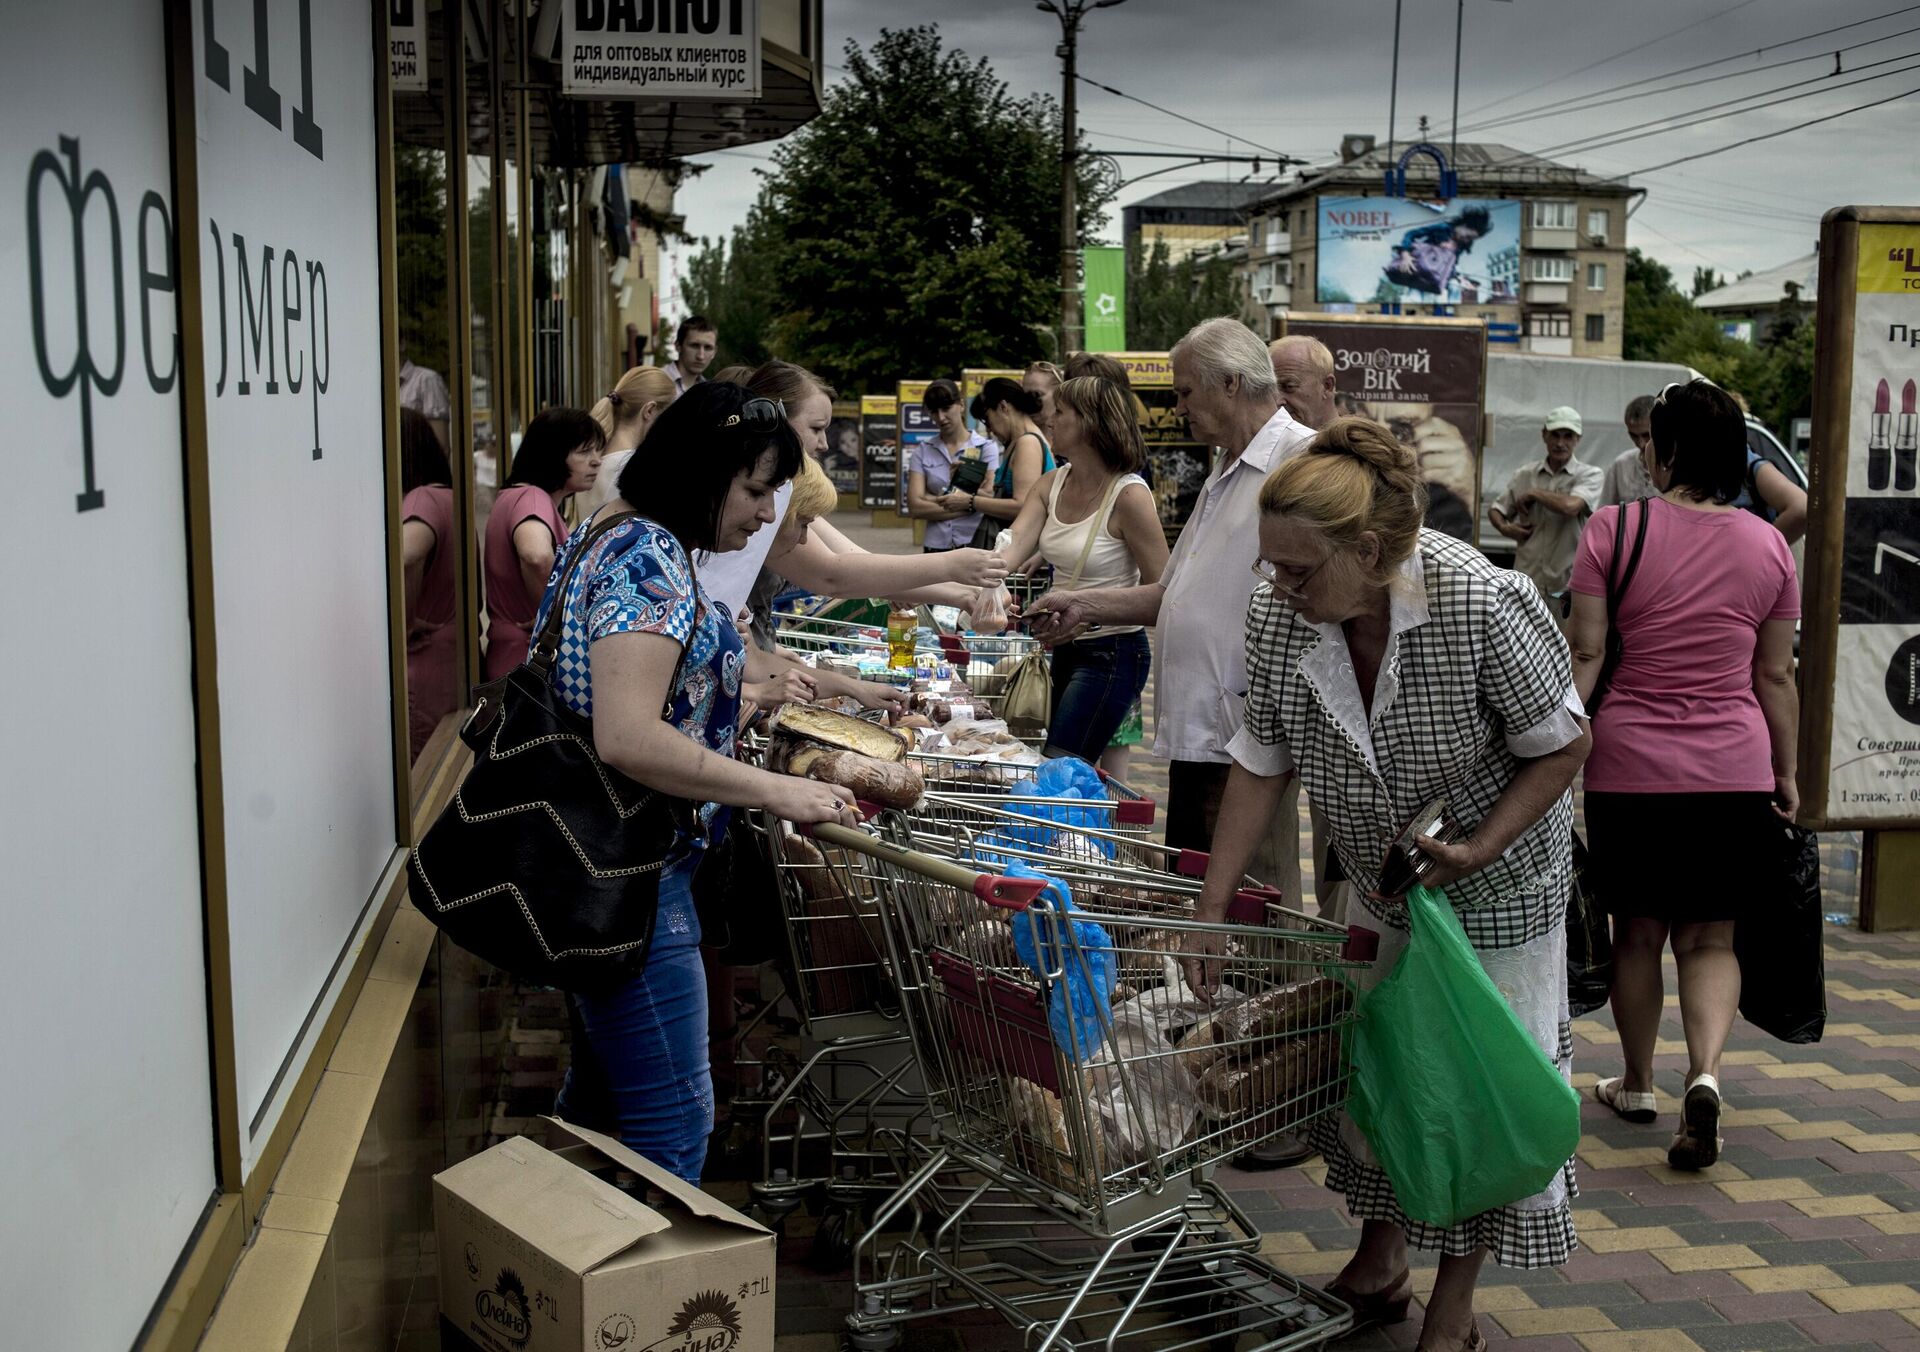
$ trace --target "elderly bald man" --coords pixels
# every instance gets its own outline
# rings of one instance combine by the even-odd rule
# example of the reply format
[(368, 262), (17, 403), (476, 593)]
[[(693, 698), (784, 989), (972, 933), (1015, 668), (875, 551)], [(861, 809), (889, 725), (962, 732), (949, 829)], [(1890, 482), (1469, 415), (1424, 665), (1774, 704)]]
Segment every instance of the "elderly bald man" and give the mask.
[(1326, 427), (1336, 415), (1335, 397), (1336, 389), (1334, 356), (1323, 341), (1306, 335), (1291, 335), (1273, 341), (1269, 346), (1270, 361), (1277, 381), (1281, 402), (1296, 421), (1316, 431)]

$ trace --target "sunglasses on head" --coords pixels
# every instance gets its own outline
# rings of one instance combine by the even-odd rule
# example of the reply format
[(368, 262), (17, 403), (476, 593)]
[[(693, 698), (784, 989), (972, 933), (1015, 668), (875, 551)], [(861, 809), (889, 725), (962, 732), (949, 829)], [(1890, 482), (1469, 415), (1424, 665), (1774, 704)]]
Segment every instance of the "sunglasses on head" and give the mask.
[(726, 417), (717, 426), (724, 431), (737, 428), (750, 432), (762, 433), (774, 431), (788, 419), (783, 401), (756, 396), (747, 400), (737, 412)]

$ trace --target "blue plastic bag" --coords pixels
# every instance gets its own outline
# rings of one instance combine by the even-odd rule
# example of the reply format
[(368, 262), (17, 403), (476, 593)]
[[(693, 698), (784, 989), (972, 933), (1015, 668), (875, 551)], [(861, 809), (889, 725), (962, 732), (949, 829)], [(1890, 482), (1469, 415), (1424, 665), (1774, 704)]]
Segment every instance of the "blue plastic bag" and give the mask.
[[(1048, 1022), (1056, 1046), (1075, 1064), (1084, 1064), (1103, 1044), (1111, 1017), (1110, 997), (1116, 980), (1112, 940), (1103, 927), (1094, 922), (1069, 918), (1075, 910), (1068, 887), (1016, 859), (1004, 868), (1006, 876), (1044, 879), (1048, 886), (1012, 924), (1015, 948), (1023, 962), (1044, 980), (1057, 968), (1062, 974), (1048, 982)], [(1071, 927), (1073, 944), (1066, 943), (1061, 927)]]
[[(1096, 770), (1086, 761), (1073, 757), (1052, 758), (1036, 768), (1033, 775), (1016, 782), (1009, 791), (1013, 798), (1044, 798), (1050, 802), (1009, 802), (1007, 811), (1047, 824), (1030, 832), (1024, 827), (1003, 828), (1010, 837), (1039, 849), (1052, 848), (1059, 830), (1109, 830), (1114, 822), (1108, 791)], [(1109, 859), (1115, 856), (1114, 842), (1096, 839), (1075, 842), (1083, 852), (1089, 845)]]

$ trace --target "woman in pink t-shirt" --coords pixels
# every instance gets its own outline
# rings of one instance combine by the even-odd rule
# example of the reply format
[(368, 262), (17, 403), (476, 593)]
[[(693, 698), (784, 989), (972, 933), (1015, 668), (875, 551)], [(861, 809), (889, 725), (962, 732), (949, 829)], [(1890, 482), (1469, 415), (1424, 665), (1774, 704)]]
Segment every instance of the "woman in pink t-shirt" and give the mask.
[(438, 723), (461, 703), (457, 686), (457, 648), (459, 633), (455, 620), (455, 561), (458, 550), (453, 535), (454, 505), (448, 461), (428, 418), (405, 407), (401, 410), (403, 554), (410, 754), (416, 759)]
[(483, 672), (488, 682), (502, 677), (526, 659), (532, 625), (559, 550), (570, 534), (561, 510), (567, 497), (593, 489), (598, 476), (605, 439), (601, 426), (585, 411), (572, 408), (553, 408), (540, 413), (529, 423), (515, 454), (508, 479), (495, 499), (486, 527), (484, 558), (489, 640)]
[[(1768, 884), (1768, 871), (1778, 867), (1780, 829), (1798, 810), (1795, 768), (1798, 709), (1791, 650), (1800, 607), (1794, 565), (1784, 537), (1761, 518), (1732, 506), (1745, 478), (1746, 448), (1744, 416), (1729, 395), (1702, 379), (1664, 390), (1652, 409), (1648, 469), (1662, 496), (1596, 513), (1583, 534), (1572, 580), (1575, 688), (1591, 699), (1609, 633), (1608, 576), (1613, 571), (1621, 657), (1592, 721), (1593, 750), (1585, 766), (1585, 809), (1595, 884), (1614, 919), (1614, 977), (1611, 999), (1624, 1053), (1625, 1073), (1596, 1084), (1595, 1097), (1631, 1122), (1656, 1120), (1652, 1061), (1664, 996), (1660, 961), (1670, 938), (1678, 968), (1680, 1007), (1690, 1061), (1679, 1128), (1667, 1154), (1673, 1168), (1698, 1169), (1714, 1163), (1720, 1150), (1718, 1064), (1738, 1006), (1741, 976), (1731, 943), (1742, 905)], [(1647, 529), (1638, 565), (1621, 591), (1643, 514)]]

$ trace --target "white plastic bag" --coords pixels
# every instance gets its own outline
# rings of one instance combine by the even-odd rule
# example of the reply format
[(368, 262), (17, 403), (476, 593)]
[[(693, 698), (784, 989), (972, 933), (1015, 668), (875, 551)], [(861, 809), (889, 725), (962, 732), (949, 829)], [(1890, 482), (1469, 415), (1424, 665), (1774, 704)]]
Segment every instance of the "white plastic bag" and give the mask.
[[(969, 610), (971, 626), (976, 633), (987, 635), (999, 635), (1007, 629), (1012, 601), (1011, 593), (1002, 581), (989, 584), (978, 589)], [(1011, 531), (1003, 531), (994, 545), (994, 552), (1006, 557), (1014, 540)]]

